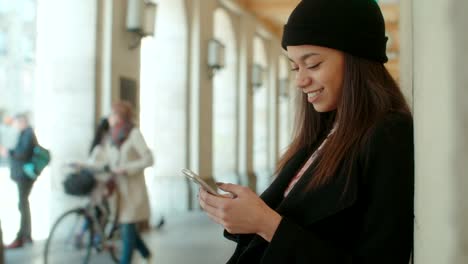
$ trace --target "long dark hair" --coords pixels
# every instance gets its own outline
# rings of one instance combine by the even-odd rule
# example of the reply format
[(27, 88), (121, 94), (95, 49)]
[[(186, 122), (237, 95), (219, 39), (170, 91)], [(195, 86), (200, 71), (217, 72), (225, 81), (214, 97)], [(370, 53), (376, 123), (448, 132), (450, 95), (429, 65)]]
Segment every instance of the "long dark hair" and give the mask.
[(277, 168), (278, 173), (292, 157), (300, 150), (306, 148), (309, 153), (313, 151), (312, 147), (328, 133), (332, 127), (336, 126), (335, 130), (329, 137), (326, 144), (322, 148), (319, 157), (316, 161), (316, 168), (314, 177), (309, 186), (311, 188), (319, 186), (330, 180), (337, 172), (341, 165), (346, 172), (351, 173), (359, 152), (367, 136), (372, 130), (377, 121), (389, 112), (398, 112), (412, 116), (406, 101), (397, 84), (382, 63), (371, 61), (345, 53), (345, 65), (342, 95), (337, 110), (329, 113), (318, 113), (311, 104), (307, 102), (307, 95), (303, 94), (300, 98), (299, 106), (296, 114), (294, 138), (284, 155), (279, 160)]
[(109, 132), (110, 128), (109, 123), (107, 118), (102, 118), (99, 123), (96, 129), (94, 137), (90, 148), (89, 153), (91, 153), (96, 146), (101, 144), (102, 141), (105, 135)]

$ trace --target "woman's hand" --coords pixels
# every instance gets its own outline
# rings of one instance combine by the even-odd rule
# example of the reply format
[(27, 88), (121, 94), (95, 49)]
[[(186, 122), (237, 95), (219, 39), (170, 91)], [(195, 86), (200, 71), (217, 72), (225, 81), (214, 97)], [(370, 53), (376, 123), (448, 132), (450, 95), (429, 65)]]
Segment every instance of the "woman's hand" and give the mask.
[(0, 145), (0, 154), (1, 156), (6, 158), (7, 156), (8, 158), (8, 149), (3, 146)]
[(79, 162), (69, 162), (71, 163), (66, 164), (70, 167), (74, 169), (80, 169), (84, 167), (84, 164)]
[(112, 174), (117, 175), (126, 175), (127, 173), (128, 172), (124, 169), (120, 168), (116, 168), (111, 170)]
[(253, 191), (246, 187), (232, 184), (219, 184), (218, 187), (222, 190), (234, 194), (236, 198), (218, 197), (210, 194), (204, 190), (200, 188), (199, 201), (201, 206), (212, 220), (224, 226), (227, 231), (233, 234), (249, 234), (254, 233), (260, 235), (267, 241), (271, 240), (281, 220), (281, 216), (265, 204)]

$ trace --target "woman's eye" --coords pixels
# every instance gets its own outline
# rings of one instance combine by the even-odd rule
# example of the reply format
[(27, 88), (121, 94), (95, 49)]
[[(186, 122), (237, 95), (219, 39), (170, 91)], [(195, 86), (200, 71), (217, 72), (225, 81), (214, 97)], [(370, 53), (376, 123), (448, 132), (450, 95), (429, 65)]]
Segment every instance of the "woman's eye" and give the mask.
[(321, 64), (321, 62), (316, 64), (306, 67), (308, 68), (306, 69), (314, 69), (318, 68)]
[[(314, 64), (310, 66), (306, 66), (307, 69), (314, 69), (318, 68), (321, 64), (323, 62), (319, 62), (321, 63)], [(293, 72), (297, 72), (299, 71), (299, 67), (291, 67), (291, 71)]]

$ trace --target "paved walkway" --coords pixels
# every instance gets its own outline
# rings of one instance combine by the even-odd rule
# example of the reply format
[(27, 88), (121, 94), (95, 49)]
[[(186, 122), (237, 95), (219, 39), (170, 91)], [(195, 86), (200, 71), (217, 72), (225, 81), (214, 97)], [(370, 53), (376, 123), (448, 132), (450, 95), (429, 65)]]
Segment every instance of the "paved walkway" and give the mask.
[[(216, 264), (225, 263), (234, 250), (235, 244), (223, 238), (222, 233), (222, 228), (212, 222), (202, 212), (193, 212), (191, 213), (183, 213), (179, 215), (174, 215), (166, 218), (166, 223), (162, 229), (153, 231), (145, 234), (144, 238), (154, 255), (154, 263), (159, 264), (182, 264), (186, 263), (197, 264)], [(43, 259), (42, 254), (44, 241), (37, 241), (34, 245), (26, 247), (22, 249), (10, 250), (6, 252), (6, 264), (43, 264)], [(90, 264), (112, 264), (110, 257), (106, 254), (94, 256)], [(70, 259), (69, 256), (64, 255), (62, 263), (67, 264), (79, 263), (79, 261)], [(137, 264), (141, 262), (138, 255), (133, 262)], [(60, 256), (60, 252), (56, 252)]]

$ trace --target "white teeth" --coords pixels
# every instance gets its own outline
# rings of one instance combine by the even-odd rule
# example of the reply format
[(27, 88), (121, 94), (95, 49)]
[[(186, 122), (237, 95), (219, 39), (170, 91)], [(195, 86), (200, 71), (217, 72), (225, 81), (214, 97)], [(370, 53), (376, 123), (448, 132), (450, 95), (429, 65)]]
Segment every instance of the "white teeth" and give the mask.
[(314, 92), (308, 93), (307, 94), (308, 98), (312, 98), (318, 95), (319, 94), (324, 90), (322, 89), (319, 90)]

